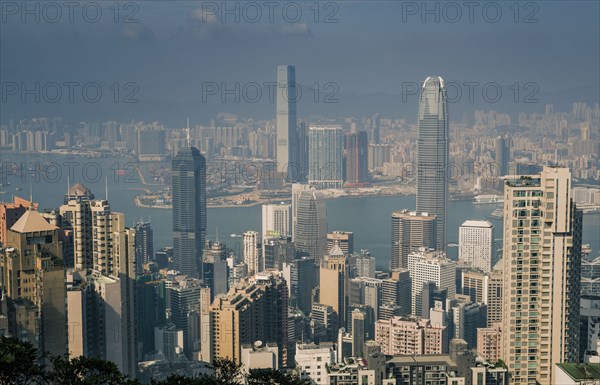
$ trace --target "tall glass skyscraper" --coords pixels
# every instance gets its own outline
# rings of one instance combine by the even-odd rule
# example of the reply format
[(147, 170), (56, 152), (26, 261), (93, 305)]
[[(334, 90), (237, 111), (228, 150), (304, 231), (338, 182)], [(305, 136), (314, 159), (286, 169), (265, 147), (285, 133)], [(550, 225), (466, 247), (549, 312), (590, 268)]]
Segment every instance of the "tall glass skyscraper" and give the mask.
[(206, 234), (206, 161), (197, 148), (193, 147), (182, 147), (172, 162), (172, 195), (173, 217), (173, 256), (175, 268), (183, 274), (196, 278), (202, 278), (202, 258)]
[(314, 189), (306, 190), (300, 192), (297, 199), (297, 222), (294, 231), (294, 240), (296, 245), (296, 249), (299, 255), (311, 257), (316, 261), (320, 261), (326, 253), (327, 237), (327, 211), (322, 193)]
[(423, 84), (419, 103), (418, 122), (417, 155), (417, 194), (416, 198), (417, 212), (432, 214), (436, 216), (437, 223), (436, 228), (436, 249), (442, 251), (446, 250), (446, 211), (448, 191), (447, 169), (448, 163), (448, 136), (449, 136), (446, 93), (443, 79), (439, 77), (428, 77)]
[(309, 170), (308, 183), (319, 188), (342, 188), (343, 184), (343, 153), (342, 130), (340, 126), (311, 126), (309, 129)]
[(298, 179), (305, 170), (299, 170), (300, 166), (298, 156), (298, 137), (296, 108), (297, 94), (295, 78), (295, 67), (288, 65), (278, 66), (277, 74), (276, 123), (276, 128), (277, 150), (276, 154), (277, 164), (277, 172), (284, 173), (283, 177), (292, 180)]

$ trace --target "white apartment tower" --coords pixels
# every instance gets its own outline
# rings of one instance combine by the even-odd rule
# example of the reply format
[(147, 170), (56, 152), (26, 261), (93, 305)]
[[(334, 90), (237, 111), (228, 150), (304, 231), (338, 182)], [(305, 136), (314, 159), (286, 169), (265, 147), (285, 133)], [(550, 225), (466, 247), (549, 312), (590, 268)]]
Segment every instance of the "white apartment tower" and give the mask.
[(494, 262), (493, 257), (493, 226), (489, 221), (477, 220), (467, 220), (459, 227), (459, 260), (463, 261), (485, 272), (491, 272)]

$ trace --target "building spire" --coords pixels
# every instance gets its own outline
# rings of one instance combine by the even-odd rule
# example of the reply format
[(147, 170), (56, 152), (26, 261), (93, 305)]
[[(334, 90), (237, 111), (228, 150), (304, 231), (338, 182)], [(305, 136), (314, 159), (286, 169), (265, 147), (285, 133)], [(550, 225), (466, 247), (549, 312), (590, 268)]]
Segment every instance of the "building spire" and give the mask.
[(34, 210), (33, 195), (32, 185), (32, 181), (30, 181), (30, 192), (29, 201), (30, 205), (29, 206), (29, 210), (33, 211)]
[(216, 226), (216, 242), (219, 242), (219, 228), (220, 227)]
[(190, 142), (190, 133), (189, 120), (189, 116), (187, 119), (186, 140), (187, 147), (191, 147)]
[(108, 203), (108, 187), (107, 176), (105, 176), (105, 199)]

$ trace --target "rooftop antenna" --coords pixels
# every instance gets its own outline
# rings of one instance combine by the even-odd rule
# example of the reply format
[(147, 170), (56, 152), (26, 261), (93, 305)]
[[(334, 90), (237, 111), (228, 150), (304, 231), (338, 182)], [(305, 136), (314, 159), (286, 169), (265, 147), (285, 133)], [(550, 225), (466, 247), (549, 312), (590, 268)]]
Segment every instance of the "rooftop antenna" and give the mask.
[(190, 133), (189, 120), (189, 116), (187, 119), (186, 140), (187, 146), (187, 147), (191, 147), (190, 142)]
[(70, 190), (70, 174), (68, 174), (67, 177), (67, 196), (69, 196)]
[(108, 203), (108, 184), (107, 180), (108, 178), (106, 175), (105, 178), (105, 199)]
[(219, 242), (219, 228), (220, 227), (216, 226), (216, 242)]

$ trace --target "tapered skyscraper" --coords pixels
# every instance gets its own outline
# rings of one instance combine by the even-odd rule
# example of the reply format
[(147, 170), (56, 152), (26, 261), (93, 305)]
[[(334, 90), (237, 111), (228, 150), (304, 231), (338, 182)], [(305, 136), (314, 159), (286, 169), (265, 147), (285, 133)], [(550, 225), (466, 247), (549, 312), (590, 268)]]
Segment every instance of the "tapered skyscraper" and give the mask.
[(205, 243), (206, 225), (206, 161), (196, 147), (182, 147), (172, 162), (172, 194), (173, 216), (173, 256), (175, 268), (183, 274), (196, 278), (202, 277), (202, 256)]
[(305, 170), (299, 170), (300, 166), (298, 156), (298, 137), (296, 107), (297, 98), (295, 76), (295, 66), (283, 65), (278, 67), (277, 74), (277, 92), (276, 107), (277, 111), (276, 120), (277, 128), (276, 126), (277, 150), (276, 154), (277, 162), (277, 172), (284, 173), (282, 177), (293, 180), (298, 179)]
[(448, 161), (448, 122), (446, 93), (443, 79), (439, 77), (428, 77), (423, 84), (419, 103), (418, 122), (417, 155), (417, 194), (416, 198), (417, 212), (432, 214), (436, 216), (437, 223), (436, 228), (437, 237), (436, 242), (436, 250), (446, 250), (446, 212), (448, 189), (447, 171)]

